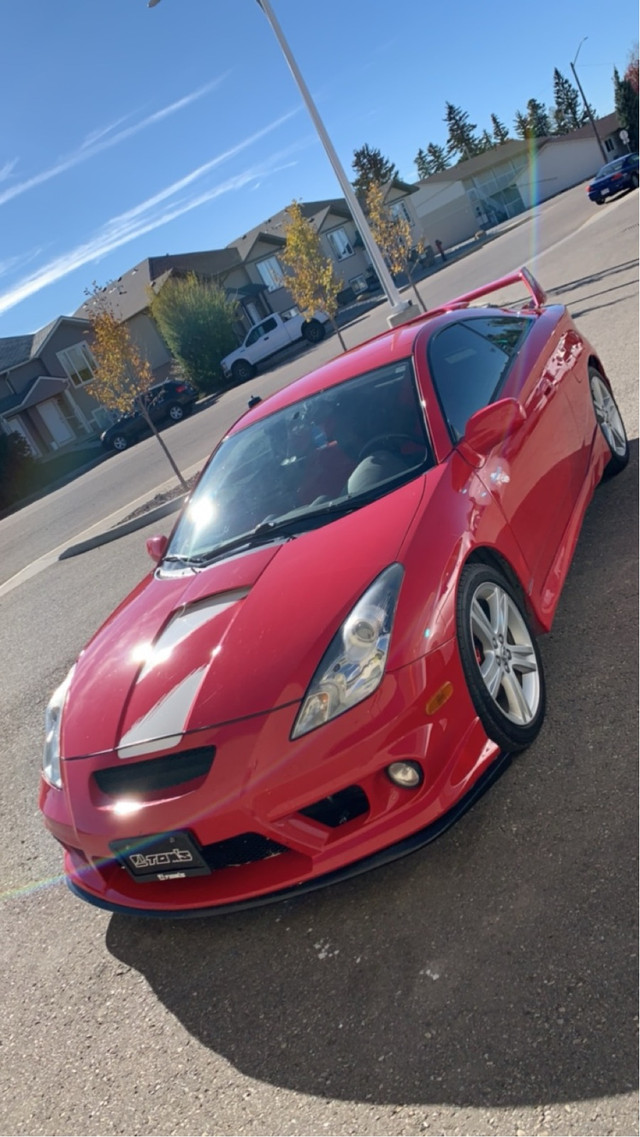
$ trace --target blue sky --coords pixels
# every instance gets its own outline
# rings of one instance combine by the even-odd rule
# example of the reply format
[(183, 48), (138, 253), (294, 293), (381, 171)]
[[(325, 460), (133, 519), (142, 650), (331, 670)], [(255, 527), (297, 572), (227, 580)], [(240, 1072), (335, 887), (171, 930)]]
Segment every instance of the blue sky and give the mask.
[[(148, 256), (221, 248), (292, 201), (338, 196), (340, 191), (270, 27), (255, 0), (164, 0), (150, 11), (145, 0), (0, 0), (0, 29), (4, 46), (0, 90), (4, 111), (0, 147), (0, 336), (24, 335), (79, 307), (94, 280), (103, 285)], [(399, 0), (271, 0), (340, 158), (350, 175), (353, 150), (366, 142), (393, 160), (406, 180), (417, 179), (413, 158), (420, 147), (445, 141), (444, 102), (461, 105), (481, 132), (494, 112), (512, 130), (514, 114), (532, 97), (551, 105), (554, 66), (572, 80), (570, 64), (583, 37), (577, 67), (586, 95), (600, 115), (613, 110), (612, 67), (622, 71), (638, 37), (637, 0), (618, 0), (614, 6), (571, 0), (491, 7), (472, 0)]]

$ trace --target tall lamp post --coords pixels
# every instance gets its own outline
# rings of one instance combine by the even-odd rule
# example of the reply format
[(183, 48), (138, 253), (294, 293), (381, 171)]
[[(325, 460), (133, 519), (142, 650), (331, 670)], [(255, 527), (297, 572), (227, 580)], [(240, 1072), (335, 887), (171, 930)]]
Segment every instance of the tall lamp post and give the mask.
[(607, 156), (602, 142), (599, 136), (591, 111), (578, 77), (575, 66), (581, 47), (588, 37), (583, 37), (579, 45), (573, 61), (570, 65), (574, 75), (575, 80), (583, 100), (587, 114), (589, 119), (603, 159), (604, 164), (607, 162)]
[[(305, 104), (340, 185), (353, 220), (358, 230), (391, 308), (387, 321), (390, 328), (407, 321), (414, 314), (410, 302), (402, 298), (372, 234), (369, 225), (322, 121), (274, 13), (269, 0), (257, 0), (278, 41)], [(161, 0), (148, 0), (148, 8), (155, 7)]]

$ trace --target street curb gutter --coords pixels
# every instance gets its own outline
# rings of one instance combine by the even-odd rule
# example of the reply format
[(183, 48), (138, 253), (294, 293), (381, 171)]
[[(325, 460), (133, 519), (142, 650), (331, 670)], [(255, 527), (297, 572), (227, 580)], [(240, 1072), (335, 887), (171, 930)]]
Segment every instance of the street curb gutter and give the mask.
[(78, 555), (127, 535), (148, 525), (180, 509), (187, 495), (182, 495), (162, 505), (139, 516), (121, 524), (103, 533), (68, 547), (59, 555), (58, 560), (63, 560)]

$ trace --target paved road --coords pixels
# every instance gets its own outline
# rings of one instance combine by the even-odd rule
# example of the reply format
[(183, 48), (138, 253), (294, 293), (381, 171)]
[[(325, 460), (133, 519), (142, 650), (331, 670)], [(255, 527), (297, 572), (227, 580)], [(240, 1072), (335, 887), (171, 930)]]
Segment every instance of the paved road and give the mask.
[[(637, 519), (638, 447), (634, 442), (631, 466), (620, 478), (601, 487), (591, 507), (553, 631), (541, 644), (549, 683), (548, 718), (537, 742), (455, 828), (430, 847), (402, 861), (342, 885), (272, 908), (211, 921), (147, 921), (111, 916), (76, 901), (59, 882), (59, 853), (39, 822), (35, 804), (45, 699), (100, 620), (147, 567), (142, 547), (146, 531), (52, 566), (0, 598), (0, 652), (5, 662), (0, 706), (4, 746), (0, 799), (3, 833), (0, 963), (4, 976), (0, 1077), (0, 1132), (8, 1134), (434, 1134), (637, 1134), (637, 1066), (634, 1015), (637, 1005)], [(606, 359), (635, 439), (637, 403), (637, 203), (628, 197), (590, 217), (574, 236), (539, 256), (539, 276), (562, 293)], [(462, 264), (448, 266), (422, 288), (450, 294), (516, 265), (533, 230), (520, 226)], [(259, 381), (266, 386), (278, 381), (274, 371)]]
[[(420, 285), (420, 293), (430, 307), (526, 263), (552, 293), (552, 299), (567, 302), (588, 335), (592, 335), (607, 359), (620, 359), (619, 370), (633, 382), (637, 377), (637, 355), (633, 357), (633, 335), (627, 345), (614, 341), (607, 308), (615, 301), (618, 314), (636, 325), (634, 292), (637, 273), (637, 195), (628, 195), (598, 211), (589, 202), (581, 186), (544, 205), (535, 213), (514, 221), (514, 227), (462, 261), (450, 263)], [(102, 527), (130, 511), (131, 505), (152, 496), (158, 486), (176, 481), (156, 440), (151, 438), (108, 461), (64, 487), (0, 522), (0, 585), (38, 559), (74, 541), (97, 523)], [(246, 409), (248, 393), (267, 394), (340, 352), (339, 342), (334, 335), (313, 350), (265, 373), (223, 397), (219, 403), (172, 428), (165, 436), (182, 470), (198, 470), (223, 431)], [(387, 304), (381, 305), (343, 331), (349, 347), (386, 328)], [(609, 246), (612, 231), (615, 236), (615, 256)], [(582, 281), (574, 270), (579, 263)]]

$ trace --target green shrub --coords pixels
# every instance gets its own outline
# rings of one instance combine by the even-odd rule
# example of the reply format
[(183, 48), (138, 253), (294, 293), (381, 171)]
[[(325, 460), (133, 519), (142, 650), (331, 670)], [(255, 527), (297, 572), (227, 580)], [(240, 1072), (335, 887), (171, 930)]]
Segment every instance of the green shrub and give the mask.
[(0, 429), (0, 510), (8, 508), (31, 491), (34, 481), (36, 465), (25, 439), (15, 431), (7, 435)]

